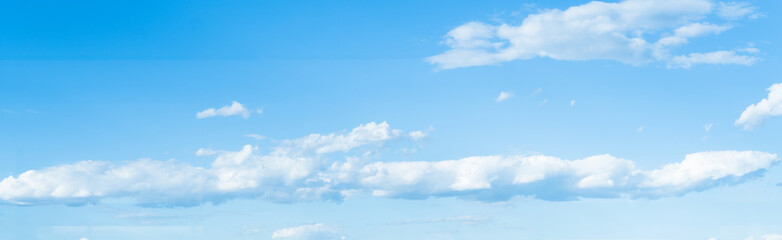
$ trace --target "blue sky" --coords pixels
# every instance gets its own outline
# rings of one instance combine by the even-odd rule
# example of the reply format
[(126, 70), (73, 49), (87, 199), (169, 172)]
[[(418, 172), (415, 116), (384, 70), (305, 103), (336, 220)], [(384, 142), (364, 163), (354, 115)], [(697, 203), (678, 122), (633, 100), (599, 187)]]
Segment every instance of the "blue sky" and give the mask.
[(572, 1), (432, 1), (374, 2), (234, 1), (230, 2), (152, 1), (124, 1), (67, 3), (52, 1), (0, 1), (0, 174), (0, 239), (627, 239), (782, 239), (781, 210), (782, 96), (778, 23), (782, 4), (775, 1), (627, 0), (602, 2)]

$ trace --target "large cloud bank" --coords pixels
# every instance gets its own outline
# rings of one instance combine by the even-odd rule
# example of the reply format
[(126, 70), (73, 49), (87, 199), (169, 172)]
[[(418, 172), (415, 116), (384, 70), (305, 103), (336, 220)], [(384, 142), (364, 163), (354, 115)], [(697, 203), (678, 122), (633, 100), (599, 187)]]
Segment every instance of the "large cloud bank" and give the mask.
[[(108, 198), (129, 198), (143, 206), (191, 206), (210, 202), (215, 203), (234, 198), (254, 198), (278, 202), (325, 200), (341, 201), (352, 194), (363, 192), (380, 197), (404, 198), (455, 197), (485, 201), (503, 201), (515, 196), (525, 196), (548, 200), (576, 200), (580, 198), (656, 198), (680, 195), (727, 184), (736, 184), (761, 173), (779, 160), (776, 154), (753, 151), (720, 151), (687, 154), (682, 161), (668, 164), (652, 170), (637, 169), (634, 162), (609, 155), (598, 155), (575, 160), (566, 160), (551, 156), (480, 156), (441, 161), (406, 161), (388, 162), (374, 161), (360, 152), (375, 150), (385, 142), (405, 135), (402, 131), (393, 129), (385, 122), (379, 123), (371, 122), (357, 127), (347, 132), (327, 134), (313, 134), (300, 138), (283, 141), (269, 153), (261, 154), (255, 146), (247, 145), (238, 151), (216, 151), (215, 158), (210, 167), (199, 167), (173, 160), (163, 161), (144, 159), (117, 164), (103, 161), (86, 161), (27, 171), (16, 176), (10, 176), (0, 181), (0, 201), (17, 205), (62, 204), (76, 205), (95, 202)], [(336, 155), (347, 157), (340, 160), (329, 160)]]

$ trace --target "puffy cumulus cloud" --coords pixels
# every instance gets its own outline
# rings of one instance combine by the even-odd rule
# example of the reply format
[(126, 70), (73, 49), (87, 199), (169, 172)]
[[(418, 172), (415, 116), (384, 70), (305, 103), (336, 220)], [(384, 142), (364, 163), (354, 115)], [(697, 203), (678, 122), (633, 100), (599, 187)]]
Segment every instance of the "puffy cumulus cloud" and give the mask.
[(272, 239), (297, 240), (343, 240), (348, 238), (344, 235), (340, 235), (338, 231), (334, 227), (326, 225), (322, 223), (317, 223), (309, 225), (304, 225), (293, 227), (285, 228), (274, 231), (272, 235)]
[[(236, 101), (232, 101), (231, 105), (221, 107), (220, 109), (211, 108), (201, 111), (196, 114), (196, 117), (200, 119), (218, 116), (241, 116), (244, 118), (248, 118), (252, 112), (246, 108), (246, 107)], [(260, 115), (261, 111), (258, 112)]]
[(515, 196), (528, 196), (546, 200), (575, 200), (581, 198), (655, 198), (679, 195), (727, 184), (736, 184), (758, 175), (778, 161), (777, 154), (749, 151), (700, 152), (687, 155), (683, 161), (669, 164), (653, 170), (638, 170), (632, 161), (608, 155), (598, 155), (575, 160), (567, 160), (549, 156), (480, 156), (441, 161), (400, 161), (394, 162), (370, 161), (371, 151), (367, 151), (362, 155), (344, 154), (345, 160), (330, 160), (328, 154), (351, 151), (362, 146), (372, 148), (401, 135), (401, 131), (391, 129), (387, 123), (372, 123), (359, 126), (348, 132), (323, 135), (315, 134), (296, 139), (286, 140), (266, 154), (262, 154), (257, 147), (248, 144), (238, 151), (215, 151), (215, 158), (210, 167), (199, 167), (176, 161), (159, 161), (144, 159), (119, 164), (97, 161), (86, 161), (27, 171), (17, 176), (10, 176), (0, 181), (0, 200), (17, 205), (60, 204), (76, 205), (94, 202), (107, 198), (129, 198), (143, 206), (159, 207), (174, 206), (191, 206), (209, 202), (215, 203), (234, 198), (254, 198), (277, 202), (325, 200), (341, 201), (352, 194), (364, 192), (380, 197), (403, 198), (456, 197), (486, 201), (503, 201)]
[(27, 171), (17, 176), (10, 176), (0, 181), (0, 199), (13, 204), (25, 205), (48, 204), (63, 204), (78, 205), (97, 201), (104, 198), (132, 198), (142, 206), (187, 206), (239, 197), (252, 197), (284, 202), (301, 200), (322, 199), (341, 200), (342, 194), (331, 188), (330, 183), (318, 176), (331, 166), (322, 153), (337, 151), (346, 151), (369, 144), (379, 144), (399, 134), (399, 130), (390, 129), (389, 124), (372, 122), (355, 128), (347, 134), (312, 135), (297, 139), (287, 140), (268, 154), (260, 154), (257, 148), (247, 144), (239, 151), (199, 151), (218, 155), (209, 168), (196, 167), (182, 162), (144, 159), (118, 164), (99, 161), (86, 161)]
[(751, 130), (759, 124), (765, 119), (770, 117), (782, 115), (782, 83), (777, 83), (768, 88), (769, 93), (768, 97), (755, 104), (749, 105), (735, 122), (736, 126), (743, 125), (744, 130)]
[(545, 57), (560, 60), (612, 60), (633, 65), (639, 65), (654, 62), (665, 62), (671, 67), (689, 67), (695, 64), (735, 64), (750, 65), (760, 59), (754, 56), (742, 55), (735, 51), (722, 51), (707, 53), (692, 53), (680, 56), (674, 56), (671, 51), (697, 37), (718, 34), (731, 28), (730, 22), (717, 24), (704, 21), (710, 16), (715, 14), (726, 20), (736, 20), (754, 13), (754, 8), (747, 4), (721, 3), (717, 6), (710, 0), (626, 0), (616, 3), (610, 3), (595, 1), (563, 10), (557, 9), (544, 10), (527, 16), (520, 25), (503, 24), (494, 25), (478, 22), (470, 22), (453, 29), (446, 34), (444, 42), (450, 49), (441, 54), (426, 58), (427, 61), (443, 69), (496, 64), (509, 61)]

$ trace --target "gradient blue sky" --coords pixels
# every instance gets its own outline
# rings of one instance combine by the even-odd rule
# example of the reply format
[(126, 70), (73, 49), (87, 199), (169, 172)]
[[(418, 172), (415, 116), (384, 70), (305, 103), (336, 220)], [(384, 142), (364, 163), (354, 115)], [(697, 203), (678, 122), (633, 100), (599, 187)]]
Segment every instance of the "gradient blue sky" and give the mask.
[[(782, 1), (725, 2), (701, 0), (659, 1), (631, 0), (605, 3), (581, 1), (221, 1), (0, 1), (0, 174), (0, 239), (666, 239), (782, 239), (782, 169), (778, 165), (782, 144), (782, 111), (782, 56), (780, 24)], [(552, 159), (539, 169), (523, 165), (541, 156)], [(523, 29), (537, 23), (542, 27), (531, 33)], [(197, 114), (214, 107), (217, 116)], [(629, 44), (633, 38), (647, 41), (642, 46)], [(324, 192), (299, 194), (312, 187)], [(657, 40), (675, 36), (675, 44)]]

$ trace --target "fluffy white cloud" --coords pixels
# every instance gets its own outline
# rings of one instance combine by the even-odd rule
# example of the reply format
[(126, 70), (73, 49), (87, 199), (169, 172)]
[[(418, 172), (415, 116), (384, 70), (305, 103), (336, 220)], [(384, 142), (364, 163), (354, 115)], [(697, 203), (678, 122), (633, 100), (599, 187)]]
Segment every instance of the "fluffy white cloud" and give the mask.
[[(235, 101), (232, 101), (232, 105), (224, 106), (218, 109), (212, 108), (207, 109), (197, 113), (196, 117), (200, 119), (218, 116), (232, 116), (236, 115), (241, 116), (244, 118), (248, 118), (252, 112), (241, 104)], [(261, 111), (257, 112), (261, 114)]]
[(626, 0), (616, 3), (610, 3), (595, 1), (563, 10), (557, 9), (543, 10), (538, 13), (528, 15), (520, 25), (503, 24), (493, 25), (477, 22), (471, 22), (455, 28), (447, 33), (445, 43), (451, 48), (444, 53), (425, 59), (443, 69), (496, 64), (508, 61), (530, 59), (536, 57), (546, 57), (559, 60), (612, 60), (634, 65), (638, 65), (653, 62), (664, 62), (671, 66), (688, 67), (694, 64), (737, 64), (750, 65), (759, 59), (757, 57), (738, 55), (735, 51), (704, 53), (693, 53), (685, 56), (673, 57), (669, 52), (678, 46), (688, 43), (690, 39), (709, 34), (718, 34), (730, 28), (729, 24), (715, 24), (703, 21), (709, 16), (715, 13), (727, 17), (747, 15), (752, 6), (737, 4), (722, 4), (717, 7), (710, 0)]
[(399, 134), (399, 130), (391, 130), (386, 122), (378, 123), (371, 122), (355, 128), (347, 134), (312, 135), (298, 139), (287, 140), (268, 154), (259, 154), (257, 148), (247, 144), (239, 152), (213, 151), (219, 153), (210, 168), (197, 167), (177, 161), (158, 161), (146, 159), (118, 164), (99, 161), (86, 161), (27, 171), (15, 177), (11, 175), (0, 182), (0, 199), (15, 204), (25, 205), (34, 204), (82, 204), (96, 201), (103, 198), (114, 198), (127, 197), (132, 198), (141, 205), (152, 206), (192, 205), (238, 197), (254, 197), (277, 201), (289, 201), (315, 199), (329, 199), (340, 200), (342, 195), (329, 188), (329, 184), (318, 179), (318, 172), (328, 167), (329, 163), (321, 158), (321, 153), (336, 151), (347, 151), (367, 144), (379, 144)]
[(768, 88), (769, 93), (768, 97), (755, 104), (749, 105), (735, 122), (735, 125), (743, 125), (744, 130), (751, 130), (759, 124), (765, 119), (770, 117), (782, 115), (782, 83), (777, 83)]
[(274, 231), (272, 235), (272, 239), (300, 240), (338, 240), (347, 239), (346, 236), (340, 235), (336, 229), (330, 226), (320, 223), (316, 223), (318, 224), (304, 225), (281, 229)]
[(660, 169), (649, 171), (637, 170), (633, 162), (608, 155), (599, 155), (577, 160), (565, 160), (548, 156), (493, 156), (473, 157), (456, 160), (433, 162), (379, 162), (366, 165), (360, 171), (360, 182), (367, 189), (373, 189), (373, 195), (409, 198), (424, 198), (432, 196), (460, 196), (482, 200), (497, 200), (519, 195), (533, 196), (540, 199), (555, 200), (569, 200), (581, 197), (644, 197), (653, 198), (680, 195), (689, 192), (711, 187), (717, 183), (735, 183), (754, 172), (768, 168), (778, 160), (776, 154), (748, 151), (741, 152), (731, 151), (694, 153), (687, 155), (684, 161), (667, 165)]
[(574, 200), (585, 197), (598, 198), (638, 197), (649, 198), (676, 196), (725, 184), (735, 184), (760, 174), (778, 160), (775, 154), (750, 151), (701, 152), (687, 155), (683, 161), (666, 165), (654, 170), (639, 170), (633, 162), (608, 155), (599, 155), (576, 160), (566, 160), (550, 156), (477, 156), (457, 160), (429, 161), (370, 162), (371, 151), (357, 157), (348, 153), (343, 161), (328, 160), (328, 154), (350, 151), (357, 148), (378, 146), (400, 135), (401, 131), (391, 129), (387, 123), (372, 122), (357, 127), (347, 133), (314, 134), (297, 139), (286, 140), (266, 154), (261, 154), (257, 147), (248, 144), (238, 151), (216, 151), (216, 158), (208, 168), (194, 166), (181, 162), (144, 159), (116, 164), (98, 161), (86, 161), (27, 171), (17, 176), (10, 176), (0, 181), (0, 200), (17, 205), (60, 204), (79, 205), (107, 198), (129, 198), (144, 206), (190, 206), (209, 202), (215, 203), (234, 198), (255, 198), (278, 202), (325, 200), (341, 201), (350, 194), (364, 192), (383, 197), (420, 198), (452, 196), (485, 201), (503, 201), (515, 196), (528, 196), (548, 200)]
[(513, 93), (502, 91), (499, 95), (495, 100), (496, 102), (500, 102), (504, 101), (513, 97)]

